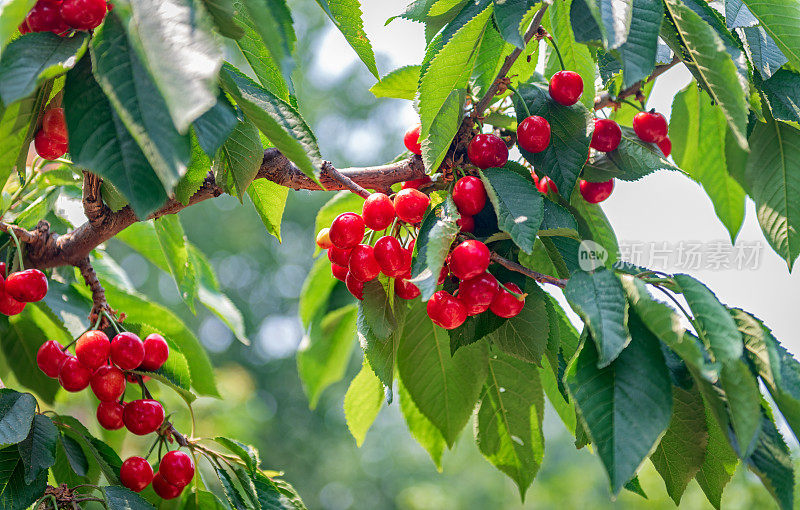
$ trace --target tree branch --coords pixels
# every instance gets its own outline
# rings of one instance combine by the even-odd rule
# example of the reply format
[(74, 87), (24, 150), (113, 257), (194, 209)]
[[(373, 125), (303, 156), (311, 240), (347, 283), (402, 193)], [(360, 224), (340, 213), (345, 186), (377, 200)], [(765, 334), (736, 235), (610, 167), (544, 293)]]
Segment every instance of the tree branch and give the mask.
[(620, 100), (635, 95), (640, 91), (642, 86), (647, 83), (654, 80), (682, 61), (676, 53), (672, 61), (667, 64), (658, 65), (650, 76), (643, 80), (638, 81), (629, 87), (624, 89), (615, 97), (608, 92), (603, 93), (595, 99), (594, 109), (597, 110), (619, 103)]
[(93, 325), (99, 322), (99, 329), (105, 329), (111, 325), (107, 317), (103, 315), (104, 311), (113, 317), (116, 313), (109, 305), (106, 298), (105, 291), (97, 276), (95, 271), (90, 262), (89, 256), (79, 262), (76, 266), (79, 270), (86, 284), (91, 289), (93, 305), (88, 319), (90, 324)]
[(493, 252), (491, 254), (491, 260), (501, 265), (507, 269), (520, 273), (538, 282), (550, 284), (563, 289), (567, 283), (567, 279), (560, 279), (541, 273), (533, 271), (517, 263), (503, 257)]

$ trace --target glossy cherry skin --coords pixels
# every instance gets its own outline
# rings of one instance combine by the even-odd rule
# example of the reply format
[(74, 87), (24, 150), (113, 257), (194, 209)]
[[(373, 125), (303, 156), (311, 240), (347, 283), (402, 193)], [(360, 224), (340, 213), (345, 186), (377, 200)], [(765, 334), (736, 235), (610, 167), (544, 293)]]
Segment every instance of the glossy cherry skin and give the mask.
[(190, 456), (184, 452), (175, 450), (166, 453), (161, 460), (159, 467), (159, 472), (164, 479), (172, 485), (179, 487), (183, 487), (189, 484), (194, 476), (195, 472), (194, 462)]
[(564, 70), (556, 73), (552, 76), (549, 85), (549, 93), (552, 99), (561, 105), (568, 106), (575, 104), (582, 95), (584, 85), (582, 79), (579, 74), (573, 71)]
[(55, 160), (63, 156), (68, 151), (68, 143), (63, 141), (56, 140), (48, 136), (43, 130), (39, 130), (34, 137), (34, 144), (37, 154), (44, 159), (49, 160)]
[(668, 157), (671, 153), (672, 147), (671, 139), (667, 136), (657, 143), (657, 145), (664, 155), (664, 157)]
[(462, 232), (474, 232), (475, 226), (475, 222), (473, 216), (462, 215), (456, 222)]
[(177, 487), (167, 482), (159, 472), (157, 472), (152, 481), (153, 489), (157, 495), (163, 499), (168, 500), (178, 497), (183, 492), (183, 487)]
[(408, 300), (414, 299), (420, 295), (420, 291), (417, 286), (406, 279), (402, 278), (397, 278), (395, 281), (395, 292), (397, 296), (403, 299)]
[(350, 249), (360, 243), (364, 235), (365, 229), (365, 223), (362, 217), (355, 213), (349, 212), (345, 212), (336, 217), (332, 223), (329, 234), (331, 241), (335, 247), (342, 249)]
[(23, 20), (23, 21), (18, 27), (18, 29), (21, 35), (28, 34), (26, 33), (31, 33), (31, 28), (27, 25), (27, 21)]
[(427, 313), (433, 323), (445, 329), (453, 329), (463, 324), (467, 316), (467, 312), (465, 307), (460, 300), (454, 297), (444, 290), (441, 290), (434, 293), (426, 306)]
[(0, 284), (0, 313), (7, 316), (11, 316), (19, 314), (24, 310), (26, 303), (18, 301), (10, 296), (3, 288), (3, 284)]
[(330, 234), (329, 236), (330, 228), (324, 228), (319, 231), (316, 237), (316, 244), (322, 249), (327, 249), (332, 248), (333, 244), (330, 239)]
[(42, 120), (42, 130), (47, 136), (55, 141), (65, 143), (68, 141), (68, 136), (64, 110), (63, 108), (51, 108), (44, 113)]
[(417, 155), (421, 155), (421, 144), (419, 139), (420, 137), (421, 124), (416, 125), (405, 132), (404, 137), (404, 144), (407, 149), (412, 153)]
[(602, 182), (591, 182), (583, 180), (580, 181), (580, 192), (585, 201), (594, 204), (600, 203), (608, 198), (612, 194), (614, 187), (614, 180), (612, 179)]
[(50, 340), (43, 343), (37, 351), (37, 365), (41, 371), (51, 378), (58, 378), (61, 365), (69, 355), (63, 351), (63, 347), (58, 341)]
[(123, 420), (126, 427), (130, 432), (136, 435), (145, 435), (156, 431), (162, 424), (165, 416), (163, 407), (158, 401), (149, 399), (141, 399), (130, 402), (125, 405), (123, 416)]
[(110, 354), (111, 344), (106, 334), (98, 330), (93, 330), (85, 333), (77, 340), (75, 349), (77, 358), (83, 366), (90, 370), (94, 370), (108, 362), (109, 354)]
[(430, 203), (430, 198), (426, 195), (416, 189), (410, 188), (406, 188), (395, 194), (394, 201), (395, 212), (398, 218), (405, 222), (415, 224), (421, 221)]
[(363, 300), (363, 289), (364, 283), (356, 278), (348, 271), (348, 272), (345, 278), (345, 284), (350, 293), (359, 300)]
[(98, 399), (103, 402), (110, 402), (117, 401), (123, 395), (126, 385), (126, 381), (125, 376), (119, 368), (111, 365), (105, 365), (98, 368), (93, 374), (90, 383), (93, 392)]
[(499, 288), (498, 282), (495, 277), (488, 273), (483, 273), (470, 279), (461, 281), (459, 285), (458, 298), (464, 304), (468, 315), (475, 315), (487, 311)]
[(40, 0), (29, 12), (26, 18), (26, 22), (31, 32), (43, 32), (50, 31), (57, 34), (61, 34), (69, 30), (69, 27), (63, 19), (61, 15), (59, 5), (54, 3)]
[(667, 136), (668, 132), (668, 123), (663, 115), (654, 111), (648, 112), (639, 112), (634, 116), (632, 125), (635, 132), (640, 139), (649, 143), (657, 143)]
[(328, 258), (331, 263), (336, 264), (340, 266), (347, 267), (349, 263), (349, 259), (353, 248), (347, 249), (341, 249), (334, 246), (328, 249), (327, 254)]
[[(501, 288), (494, 298), (490, 306), (490, 310), (497, 316), (505, 318), (511, 318), (519, 314), (523, 308), (525, 303), (524, 298), (518, 298), (506, 290)], [(515, 283), (506, 283), (505, 286), (509, 289), (519, 294), (523, 293)]]
[(395, 213), (393, 201), (386, 194), (380, 193), (372, 193), (365, 201), (363, 206), (362, 215), (365, 225), (374, 231), (383, 230), (390, 226), (395, 218)]
[(477, 134), (469, 143), (467, 149), (467, 154), (470, 162), (482, 169), (497, 167), (503, 167), (506, 163), (508, 159), (508, 149), (504, 142), (500, 138), (493, 134)]
[(537, 188), (541, 193), (547, 194), (549, 192), (558, 193), (558, 188), (554, 181), (547, 176), (543, 176), (536, 184)]
[(621, 140), (622, 134), (620, 126), (614, 121), (609, 119), (595, 119), (594, 131), (591, 140), (590, 147), (602, 152), (609, 152), (615, 150), (619, 145)]
[(551, 128), (549, 122), (542, 117), (533, 115), (526, 118), (520, 123), (517, 129), (517, 143), (520, 148), (532, 153), (538, 153), (543, 151), (549, 146), (551, 135)]
[(123, 419), (124, 405), (116, 401), (112, 401), (108, 402), (104, 401), (97, 406), (96, 417), (99, 423), (105, 430), (116, 430), (121, 429), (124, 425)]
[(431, 183), (432, 181), (430, 177), (426, 175), (424, 177), (417, 179), (413, 179), (408, 181), (404, 181), (401, 189), (406, 189), (410, 188), (417, 189), (422, 186)]
[(144, 358), (139, 367), (144, 370), (154, 371), (159, 369), (167, 360), (169, 356), (169, 347), (167, 341), (159, 334), (149, 334), (144, 341)]
[(391, 277), (396, 277), (402, 275), (405, 271), (406, 251), (395, 237), (386, 235), (377, 240), (374, 246), (374, 256), (384, 274)]
[(340, 281), (344, 282), (348, 271), (348, 267), (338, 265), (338, 264), (331, 263), (331, 270), (334, 277)]
[(450, 256), (449, 269), (452, 274), (461, 280), (466, 280), (479, 275), (487, 270), (490, 262), (490, 252), (487, 246), (482, 242), (475, 240), (468, 240), (463, 242), (454, 248)]
[(61, 365), (58, 378), (61, 386), (68, 392), (78, 392), (88, 387), (91, 379), (92, 372), (83, 366), (75, 356), (67, 356)]
[(365, 282), (375, 279), (380, 273), (381, 267), (375, 257), (373, 247), (365, 244), (360, 244), (353, 248), (349, 261), (348, 267), (350, 275), (360, 281)]
[(65, 22), (71, 27), (77, 30), (91, 30), (100, 25), (105, 17), (107, 10), (107, 5), (105, 0), (64, 0), (61, 5), (61, 15)]
[(122, 485), (135, 492), (140, 492), (150, 484), (154, 477), (152, 468), (147, 460), (138, 456), (134, 456), (125, 460), (122, 464), (120, 471), (120, 480)]
[(111, 342), (110, 355), (111, 361), (122, 370), (133, 370), (139, 367), (144, 359), (145, 352), (143, 343), (137, 335), (129, 332), (122, 332), (114, 337)]
[(5, 281), (5, 290), (10, 296), (18, 301), (25, 302), (36, 302), (40, 301), (46, 296), (48, 289), (48, 281), (46, 275), (38, 269), (30, 269), (10, 274)]
[(453, 188), (452, 197), (460, 213), (469, 216), (473, 216), (479, 213), (485, 206), (487, 199), (486, 191), (483, 182), (478, 177), (470, 176), (465, 176), (458, 180)]

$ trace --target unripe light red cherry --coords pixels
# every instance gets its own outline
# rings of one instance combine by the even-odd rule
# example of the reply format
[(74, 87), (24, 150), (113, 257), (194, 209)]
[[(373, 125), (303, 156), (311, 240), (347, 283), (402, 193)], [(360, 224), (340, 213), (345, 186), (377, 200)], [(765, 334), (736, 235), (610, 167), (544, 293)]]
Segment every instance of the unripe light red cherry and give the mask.
[(63, 156), (68, 151), (68, 143), (63, 141), (56, 140), (48, 136), (43, 130), (39, 130), (34, 137), (34, 144), (37, 154), (44, 159), (49, 160), (55, 160)]
[(98, 368), (93, 374), (90, 382), (92, 390), (96, 397), (101, 401), (107, 402), (116, 401), (122, 396), (125, 390), (126, 382), (125, 376), (119, 368), (111, 365), (105, 365)]
[(382, 193), (372, 193), (365, 201), (363, 206), (362, 215), (365, 225), (374, 231), (383, 230), (390, 226), (395, 218), (395, 212), (392, 200), (386, 195)]
[(668, 132), (668, 123), (663, 115), (654, 111), (648, 112), (640, 112), (635, 115), (632, 123), (634, 131), (641, 140), (650, 143), (657, 143), (667, 136)]
[(50, 31), (57, 34), (61, 34), (70, 29), (61, 16), (59, 5), (51, 2), (39, 1), (35, 5), (29, 12), (26, 17), (26, 22), (31, 32), (43, 32)]
[(549, 83), (549, 94), (554, 101), (565, 106), (569, 106), (575, 104), (582, 95), (584, 85), (581, 76), (577, 73), (573, 71), (563, 70), (554, 74)]
[(58, 377), (60, 385), (68, 392), (78, 392), (88, 387), (92, 376), (92, 372), (83, 366), (75, 356), (68, 356), (61, 364)]
[(100, 425), (107, 430), (116, 430), (121, 429), (124, 425), (123, 419), (124, 405), (117, 401), (104, 402), (104, 401), (99, 403), (96, 413), (96, 417)]
[(364, 235), (365, 229), (365, 222), (361, 216), (352, 212), (346, 212), (337, 216), (332, 223), (329, 234), (331, 241), (335, 247), (342, 249), (350, 249), (360, 243)]
[(463, 324), (466, 319), (467, 315), (466, 309), (459, 299), (454, 297), (444, 290), (441, 290), (434, 293), (426, 306), (427, 314), (434, 324), (446, 329), (453, 329)]
[(345, 278), (345, 283), (347, 288), (351, 294), (359, 300), (363, 300), (363, 289), (364, 283), (356, 278), (348, 271), (348, 272)]
[(41, 371), (51, 378), (58, 378), (61, 365), (68, 355), (64, 352), (63, 347), (60, 343), (54, 340), (50, 340), (43, 343), (37, 351), (37, 365)]
[(94, 370), (106, 363), (110, 354), (111, 344), (106, 334), (98, 330), (92, 330), (85, 333), (77, 340), (75, 349), (77, 358), (83, 366), (90, 370)]
[(664, 155), (664, 157), (668, 157), (671, 153), (672, 147), (671, 139), (667, 136), (657, 143), (657, 145)]
[(154, 476), (152, 468), (147, 460), (138, 456), (134, 456), (125, 460), (122, 464), (120, 471), (120, 480), (122, 485), (135, 492), (140, 492), (150, 484)]
[(487, 198), (486, 190), (482, 181), (478, 177), (472, 176), (465, 176), (458, 180), (453, 188), (452, 197), (460, 213), (470, 216), (476, 215), (484, 208)]
[(107, 5), (105, 0), (63, 0), (60, 11), (63, 19), (69, 26), (77, 30), (92, 30), (101, 24), (107, 12)]
[(406, 279), (402, 278), (397, 278), (395, 281), (395, 292), (397, 296), (403, 299), (408, 300), (414, 299), (421, 294), (419, 289), (417, 286)]
[(430, 203), (430, 198), (422, 192), (412, 188), (408, 188), (400, 191), (394, 196), (394, 206), (397, 217), (403, 221), (414, 224), (419, 223), (422, 219)]
[(536, 153), (544, 151), (549, 146), (551, 135), (551, 128), (549, 122), (542, 117), (533, 115), (526, 118), (520, 123), (517, 129), (517, 142), (519, 147), (529, 152)]
[(338, 264), (331, 263), (331, 270), (334, 277), (340, 281), (344, 282), (348, 271), (348, 267), (338, 265)]
[(374, 246), (374, 256), (384, 274), (391, 277), (395, 277), (403, 274), (405, 270), (406, 251), (395, 237), (387, 236), (380, 237)]
[(407, 149), (412, 153), (417, 155), (421, 155), (421, 146), (419, 138), (420, 138), (421, 124), (416, 125), (405, 132), (404, 137), (404, 144)]
[(147, 336), (144, 342), (144, 358), (138, 368), (145, 370), (152, 371), (158, 370), (167, 360), (169, 356), (169, 346), (163, 336), (154, 333)]
[(126, 427), (130, 432), (136, 435), (145, 435), (156, 431), (162, 424), (165, 416), (163, 407), (158, 401), (150, 399), (141, 399), (130, 402), (125, 405), (123, 416), (123, 420)]
[[(525, 303), (525, 298), (518, 298), (506, 290), (501, 288), (494, 298), (490, 306), (490, 310), (497, 316), (505, 318), (511, 318), (519, 314), (523, 308)], [(521, 289), (514, 283), (506, 283), (505, 286), (514, 292), (520, 294), (522, 293)]]
[(467, 149), (467, 154), (470, 162), (482, 169), (494, 167), (503, 167), (506, 163), (508, 159), (508, 149), (504, 142), (500, 138), (493, 134), (477, 134), (469, 143)]
[(353, 248), (350, 258), (348, 267), (350, 275), (360, 281), (365, 282), (375, 279), (381, 271), (381, 267), (375, 257), (373, 247), (365, 244), (360, 244)]
[(68, 141), (67, 127), (63, 108), (50, 108), (44, 113), (42, 120), (42, 130), (47, 136), (55, 141), (65, 143)]
[(329, 233), (330, 229), (326, 227), (320, 230), (316, 237), (316, 244), (322, 249), (327, 249), (332, 248), (333, 244), (330, 239)]
[(159, 466), (159, 472), (164, 479), (169, 483), (178, 487), (183, 487), (189, 484), (194, 476), (195, 470), (194, 462), (190, 456), (184, 452), (176, 450), (166, 453), (161, 460)]
[(475, 315), (487, 311), (499, 288), (498, 282), (495, 277), (488, 273), (483, 273), (470, 279), (461, 281), (459, 285), (458, 298), (464, 305), (468, 315)]
[(580, 192), (583, 198), (589, 203), (596, 204), (605, 200), (612, 194), (614, 187), (614, 179), (609, 179), (611, 180), (600, 182), (591, 182), (583, 180), (580, 181)]
[(349, 258), (353, 248), (345, 249), (341, 249), (334, 246), (328, 249), (327, 254), (328, 258), (331, 263), (336, 264), (340, 266), (347, 267), (349, 263)]
[(406, 189), (410, 188), (417, 189), (422, 186), (428, 184), (432, 182), (431, 178), (426, 175), (424, 177), (417, 179), (413, 179), (408, 181), (404, 181), (401, 189)]
[(461, 280), (470, 279), (486, 271), (490, 262), (490, 252), (487, 246), (482, 242), (475, 240), (468, 240), (463, 242), (454, 248), (450, 256), (449, 265), (449, 269), (452, 274)]
[(475, 222), (473, 216), (462, 215), (456, 222), (462, 232), (474, 232), (475, 226)]
[(114, 337), (111, 342), (110, 355), (111, 361), (122, 370), (133, 370), (139, 367), (143, 360), (145, 355), (143, 341), (136, 335), (129, 332), (122, 332)]
[(590, 146), (596, 150), (603, 152), (609, 152), (615, 150), (619, 145), (621, 140), (622, 134), (620, 126), (614, 121), (610, 119), (596, 119)]
[(5, 281), (5, 290), (10, 296), (18, 301), (25, 302), (36, 302), (40, 301), (46, 296), (48, 289), (48, 283), (46, 275), (41, 271), (37, 269), (29, 269), (20, 272), (12, 273)]
[(177, 487), (167, 482), (159, 472), (156, 472), (152, 481), (153, 489), (160, 498), (167, 500), (173, 499), (179, 496), (183, 490), (183, 487)]

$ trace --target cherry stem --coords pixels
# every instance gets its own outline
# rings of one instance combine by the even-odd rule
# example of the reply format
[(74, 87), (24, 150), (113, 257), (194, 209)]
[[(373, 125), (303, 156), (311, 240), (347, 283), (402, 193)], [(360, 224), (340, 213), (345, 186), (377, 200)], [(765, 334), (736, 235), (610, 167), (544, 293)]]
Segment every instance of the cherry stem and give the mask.
[(8, 231), (9, 234), (12, 238), (17, 248), (17, 252), (19, 261), (20, 269), (24, 272), (24, 265), (21, 245), (15, 233), (14, 232), (13, 228), (9, 228)]
[(516, 297), (522, 299), (526, 298), (528, 294), (526, 293), (520, 293), (513, 290), (509, 288), (498, 280), (498, 283), (499, 287)]
[(103, 314), (99, 315), (97, 320), (94, 325), (92, 329), (95, 330), (97, 330), (103, 318)]
[(559, 61), (560, 65), (562, 71), (566, 69), (563, 58), (558, 46), (551, 34), (547, 34), (546, 39), (551, 44), (555, 51)]
[(622, 99), (619, 103), (624, 103), (629, 105), (635, 108), (640, 111), (644, 111), (644, 110), (643, 106), (637, 104), (627, 99)]
[(510, 85), (506, 86), (514, 95), (518, 96), (518, 98), (527, 117), (531, 117), (531, 113), (527, 105), (524, 100), (524, 99), (518, 92), (515, 88)]
[(104, 315), (108, 319), (116, 333), (120, 335), (121, 331), (118, 325), (108, 312), (107, 310), (103, 309), (102, 311), (102, 315)]

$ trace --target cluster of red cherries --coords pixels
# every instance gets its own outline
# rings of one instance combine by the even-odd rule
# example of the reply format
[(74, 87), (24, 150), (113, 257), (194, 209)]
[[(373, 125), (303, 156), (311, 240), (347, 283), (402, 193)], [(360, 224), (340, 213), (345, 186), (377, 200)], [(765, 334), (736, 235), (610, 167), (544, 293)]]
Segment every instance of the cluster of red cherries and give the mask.
[(62, 108), (49, 108), (44, 114), (42, 120), (42, 126), (37, 132), (34, 138), (34, 145), (38, 155), (47, 160), (54, 160), (63, 156), (68, 150), (68, 135), (64, 109)]
[(105, 17), (108, 10), (112, 8), (111, 4), (107, 4), (106, 0), (38, 0), (19, 27), (20, 33), (24, 34), (32, 32), (51, 32), (63, 36), (68, 35), (73, 30), (87, 31), (95, 28), (101, 24)]
[(5, 262), (0, 262), (0, 313), (9, 316), (17, 315), (23, 311), (27, 303), (41, 301), (46, 296), (48, 289), (48, 280), (44, 273), (36, 269), (31, 269), (15, 272), (6, 277), (7, 268)]
[(195, 467), (191, 455), (179, 450), (174, 450), (167, 453), (160, 459), (158, 471), (154, 472), (152, 467), (146, 459), (140, 456), (132, 456), (124, 461), (120, 470), (120, 480), (122, 485), (135, 492), (141, 492), (151, 483), (156, 494), (163, 499), (167, 500), (177, 498), (193, 478), (195, 473)]

